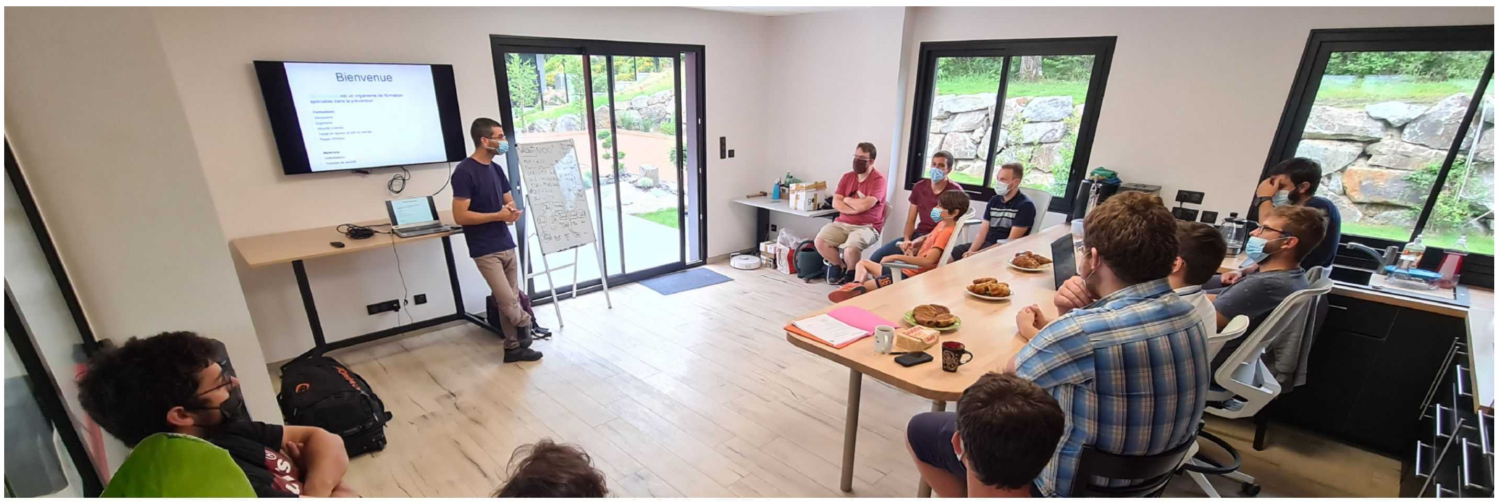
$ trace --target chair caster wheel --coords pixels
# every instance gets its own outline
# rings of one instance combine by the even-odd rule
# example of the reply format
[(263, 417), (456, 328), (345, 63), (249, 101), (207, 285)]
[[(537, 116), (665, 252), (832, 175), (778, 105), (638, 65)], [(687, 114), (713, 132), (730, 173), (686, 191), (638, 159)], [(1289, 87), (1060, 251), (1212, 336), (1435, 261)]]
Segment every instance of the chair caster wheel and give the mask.
[(1247, 496), (1254, 497), (1258, 495), (1261, 490), (1261, 486), (1257, 484), (1253, 483), (1242, 483), (1241, 488), (1241, 493)]

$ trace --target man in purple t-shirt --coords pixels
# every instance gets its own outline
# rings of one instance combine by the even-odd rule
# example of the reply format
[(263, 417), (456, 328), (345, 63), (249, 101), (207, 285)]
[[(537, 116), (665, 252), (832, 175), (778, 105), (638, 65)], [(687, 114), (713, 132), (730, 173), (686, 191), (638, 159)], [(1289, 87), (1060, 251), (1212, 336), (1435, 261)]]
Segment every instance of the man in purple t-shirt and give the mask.
[(493, 162), (496, 156), (504, 156), (510, 147), (500, 123), (489, 118), (478, 118), (473, 123), (470, 133), (476, 148), (471, 157), (460, 162), (452, 175), (453, 202), (452, 213), (456, 222), (463, 227), (471, 257), (490, 288), (504, 322), (500, 328), (505, 334), (503, 362), (538, 361), (544, 354), (530, 348), (534, 328), (532, 316), (521, 306), (517, 250), (508, 225), (519, 220), (524, 212), (516, 206), (511, 192), (512, 188), (504, 171)]
[(833, 206), (840, 213), (835, 221), (824, 226), (814, 240), (815, 247), (827, 265), (827, 279), (830, 284), (841, 284), (853, 278), (852, 266), (859, 262), (862, 251), (876, 244), (879, 239), (879, 227), (884, 222), (886, 189), (884, 177), (872, 167), (878, 152), (873, 144), (866, 142), (858, 144), (854, 155), (852, 171), (844, 174), (838, 184), (833, 197)]

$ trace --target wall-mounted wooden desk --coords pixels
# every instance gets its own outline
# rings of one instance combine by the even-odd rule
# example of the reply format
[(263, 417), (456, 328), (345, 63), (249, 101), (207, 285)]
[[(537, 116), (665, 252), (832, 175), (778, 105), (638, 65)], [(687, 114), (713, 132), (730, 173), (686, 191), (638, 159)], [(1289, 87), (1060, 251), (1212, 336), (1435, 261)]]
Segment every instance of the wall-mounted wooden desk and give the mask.
[[(456, 270), (451, 240), (452, 235), (463, 232), (459, 229), (407, 238), (381, 233), (367, 239), (352, 240), (337, 230), (337, 225), (236, 239), (231, 241), (231, 246), (250, 268), (291, 262), (316, 347), (302, 355), (320, 355), (326, 352), (450, 322), (468, 321), (495, 332), (500, 332), (483, 320), (466, 312)], [(391, 247), (431, 239), (441, 239), (455, 306), (455, 313), (333, 342), (326, 341), (304, 264), (305, 260)], [(356, 223), (383, 231), (390, 231), (386, 219)], [(446, 225), (455, 226), (450, 212), (440, 212), (439, 219)], [(332, 246), (332, 241), (345, 244), (342, 248)]]

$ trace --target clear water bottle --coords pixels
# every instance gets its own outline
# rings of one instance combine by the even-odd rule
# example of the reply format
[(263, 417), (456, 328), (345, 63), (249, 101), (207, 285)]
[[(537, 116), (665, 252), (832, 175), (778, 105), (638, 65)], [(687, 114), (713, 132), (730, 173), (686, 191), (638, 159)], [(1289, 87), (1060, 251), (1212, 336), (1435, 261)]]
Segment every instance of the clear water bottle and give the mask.
[(1237, 213), (1232, 212), (1218, 228), (1225, 241), (1227, 246), (1226, 256), (1232, 256), (1237, 255), (1242, 251), (1245, 239), (1245, 223), (1237, 217)]
[(1081, 263), (1085, 262), (1084, 257), (1087, 250), (1084, 241), (1084, 219), (1074, 219), (1071, 223), (1071, 232), (1074, 254), (1075, 272), (1082, 276)]

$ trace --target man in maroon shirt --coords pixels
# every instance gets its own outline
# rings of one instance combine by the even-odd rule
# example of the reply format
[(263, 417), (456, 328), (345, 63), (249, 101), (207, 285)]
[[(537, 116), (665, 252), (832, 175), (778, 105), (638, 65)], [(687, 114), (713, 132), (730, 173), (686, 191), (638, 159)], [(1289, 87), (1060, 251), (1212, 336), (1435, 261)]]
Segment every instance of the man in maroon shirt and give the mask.
[(853, 278), (852, 267), (859, 262), (862, 251), (879, 242), (879, 227), (884, 222), (886, 189), (884, 177), (872, 167), (878, 152), (873, 144), (866, 142), (857, 145), (854, 155), (852, 171), (844, 174), (838, 184), (833, 197), (833, 206), (840, 213), (835, 221), (824, 226), (814, 240), (815, 247), (827, 264), (827, 279), (830, 284), (841, 284)]
[(949, 151), (938, 151), (932, 155), (929, 168), (925, 178), (918, 181), (911, 190), (908, 200), (910, 204), (907, 218), (902, 236), (887, 242), (874, 252), (869, 259), (879, 264), (887, 256), (906, 253), (913, 240), (928, 234), (933, 230), (939, 220), (932, 218), (932, 210), (938, 206), (941, 193), (947, 191), (963, 191), (958, 182), (948, 179), (955, 164), (954, 156)]

